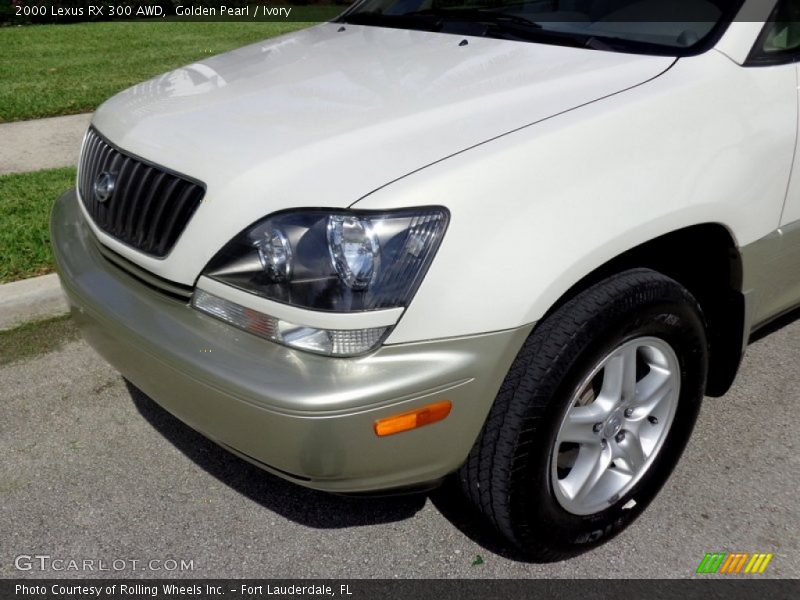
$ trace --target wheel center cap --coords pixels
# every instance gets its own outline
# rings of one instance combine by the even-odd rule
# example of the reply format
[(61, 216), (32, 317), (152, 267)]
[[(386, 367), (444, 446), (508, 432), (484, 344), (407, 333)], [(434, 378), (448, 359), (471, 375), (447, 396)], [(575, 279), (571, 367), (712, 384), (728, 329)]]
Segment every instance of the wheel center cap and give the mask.
[(621, 430), (623, 421), (619, 415), (611, 415), (606, 422), (603, 431), (605, 437), (609, 438), (614, 436)]

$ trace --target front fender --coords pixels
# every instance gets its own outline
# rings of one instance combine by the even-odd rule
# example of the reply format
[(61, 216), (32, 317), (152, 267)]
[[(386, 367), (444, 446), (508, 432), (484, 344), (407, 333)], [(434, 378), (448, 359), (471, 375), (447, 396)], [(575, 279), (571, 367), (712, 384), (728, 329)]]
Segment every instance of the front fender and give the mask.
[(387, 208), (434, 203), (447, 205), (453, 216), (438, 255), (418, 292), (387, 343), (397, 343), (507, 329), (539, 320), (559, 298), (578, 281), (622, 253), (659, 236), (692, 225), (710, 222), (724, 224), (740, 247), (777, 228), (791, 167), (796, 127), (796, 82), (793, 70), (744, 69), (715, 51), (699, 56), (681, 60), (666, 74), (641, 86), (557, 116), (477, 146), (421, 170), (367, 196), (357, 204), (358, 208)]

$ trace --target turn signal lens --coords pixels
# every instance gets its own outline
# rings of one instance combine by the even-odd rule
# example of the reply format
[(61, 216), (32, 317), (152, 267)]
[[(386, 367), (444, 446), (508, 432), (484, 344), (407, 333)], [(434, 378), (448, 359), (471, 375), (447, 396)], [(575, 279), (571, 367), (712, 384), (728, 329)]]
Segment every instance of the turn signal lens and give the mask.
[(384, 338), (388, 328), (384, 327), (348, 330), (319, 329), (297, 325), (240, 305), (197, 288), (192, 299), (193, 307), (214, 317), (260, 337), (295, 348), (323, 355), (340, 357), (355, 356), (366, 353), (376, 347)]
[(451, 401), (445, 400), (428, 405), (408, 412), (377, 420), (374, 425), (374, 430), (377, 436), (386, 436), (414, 429), (443, 420), (449, 415), (452, 407)]

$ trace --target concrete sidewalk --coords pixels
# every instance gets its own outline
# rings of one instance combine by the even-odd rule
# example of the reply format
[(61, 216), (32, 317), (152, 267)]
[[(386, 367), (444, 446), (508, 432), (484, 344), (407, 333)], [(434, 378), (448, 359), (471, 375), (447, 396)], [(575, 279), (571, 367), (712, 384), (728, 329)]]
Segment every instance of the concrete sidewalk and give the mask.
[(82, 139), (90, 121), (91, 113), (0, 124), (0, 175), (18, 172), (24, 172), (76, 165)]
[[(82, 139), (91, 118), (91, 113), (44, 119), (0, 124), (0, 175), (76, 165)], [(28, 322), (66, 314), (68, 308), (56, 275), (49, 275), (0, 285), (0, 331), (8, 330)]]

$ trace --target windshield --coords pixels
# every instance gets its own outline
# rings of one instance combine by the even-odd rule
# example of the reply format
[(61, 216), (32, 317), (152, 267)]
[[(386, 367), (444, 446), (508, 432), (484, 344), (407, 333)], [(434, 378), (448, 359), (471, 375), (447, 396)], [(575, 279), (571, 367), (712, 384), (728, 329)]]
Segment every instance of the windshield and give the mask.
[(741, 6), (742, 0), (532, 0), (525, 2), (508, 0), (362, 0), (341, 16), (339, 22), (429, 31), (593, 48), (613, 51), (681, 55), (691, 54), (706, 48), (710, 40), (716, 40)]

